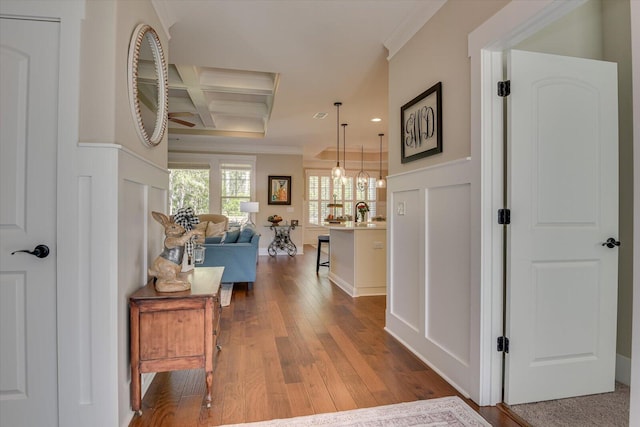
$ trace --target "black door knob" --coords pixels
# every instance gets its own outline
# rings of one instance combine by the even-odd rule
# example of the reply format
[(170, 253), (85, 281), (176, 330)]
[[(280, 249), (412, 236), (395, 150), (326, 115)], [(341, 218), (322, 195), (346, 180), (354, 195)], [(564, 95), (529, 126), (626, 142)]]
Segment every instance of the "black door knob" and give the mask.
[(35, 256), (39, 258), (46, 258), (49, 254), (50, 251), (48, 246), (44, 245), (45, 244), (40, 244), (35, 247), (33, 251), (25, 250), (18, 250), (11, 253), (12, 256), (16, 253), (20, 252), (24, 252)]
[(606, 246), (609, 248), (613, 248), (621, 245), (620, 241), (616, 241), (614, 238), (610, 237), (611, 238), (608, 238), (606, 242), (602, 243), (602, 246)]

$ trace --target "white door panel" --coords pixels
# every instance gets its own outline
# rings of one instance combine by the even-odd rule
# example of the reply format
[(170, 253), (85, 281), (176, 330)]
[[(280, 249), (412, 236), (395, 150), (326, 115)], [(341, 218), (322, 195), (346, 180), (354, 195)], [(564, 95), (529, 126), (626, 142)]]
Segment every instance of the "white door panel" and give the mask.
[[(58, 39), (59, 23), (0, 18), (0, 143), (0, 426), (57, 426), (56, 283), (55, 256), (56, 202), (57, 99), (58, 75)], [(24, 253), (10, 254), (21, 249), (33, 250), (37, 244), (46, 244), (51, 250), (49, 257), (40, 258)]]
[(508, 63), (511, 94), (508, 99), (509, 109), (509, 205), (512, 211), (509, 232), (507, 306), (507, 334), (510, 340), (510, 348), (506, 358), (505, 401), (509, 404), (537, 401), (612, 391), (614, 387), (617, 295), (617, 249), (604, 248), (602, 244), (609, 236), (617, 239), (618, 199), (617, 73), (615, 64), (605, 62), (512, 50)]

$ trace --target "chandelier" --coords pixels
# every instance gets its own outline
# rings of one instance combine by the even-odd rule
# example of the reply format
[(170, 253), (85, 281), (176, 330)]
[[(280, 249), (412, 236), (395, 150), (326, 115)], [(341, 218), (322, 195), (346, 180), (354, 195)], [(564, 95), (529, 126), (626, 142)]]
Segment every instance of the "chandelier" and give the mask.
[(381, 133), (377, 135), (380, 137), (380, 149), (379, 153), (380, 158), (379, 163), (379, 177), (377, 181), (376, 182), (376, 187), (379, 188), (386, 188), (386, 181), (382, 176), (382, 138), (385, 134)]
[(337, 146), (336, 151), (337, 161), (336, 166), (332, 168), (331, 174), (334, 179), (340, 179), (344, 176), (345, 172), (344, 168), (340, 166), (339, 153), (340, 155), (339, 148), (339, 131), (340, 125), (339, 116), (340, 106), (343, 104), (340, 102), (335, 102), (334, 104), (337, 109), (337, 121), (336, 119), (337, 127), (337, 135), (336, 142)]
[(343, 155), (344, 167), (344, 172), (341, 178), (341, 184), (346, 185), (348, 180), (347, 176), (346, 167), (346, 129), (347, 123), (342, 123), (343, 131)]
[(361, 169), (358, 173), (356, 177), (356, 185), (358, 190), (363, 191), (367, 188), (369, 181), (370, 177), (368, 173), (364, 171), (364, 161), (363, 146), (361, 146)]

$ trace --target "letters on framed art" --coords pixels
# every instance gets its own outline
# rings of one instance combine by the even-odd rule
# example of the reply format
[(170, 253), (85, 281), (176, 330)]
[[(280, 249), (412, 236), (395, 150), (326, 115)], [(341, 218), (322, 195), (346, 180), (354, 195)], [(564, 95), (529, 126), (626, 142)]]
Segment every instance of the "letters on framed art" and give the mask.
[(442, 135), (442, 83), (438, 82), (421, 94), (401, 107), (401, 162), (405, 163), (443, 152)]

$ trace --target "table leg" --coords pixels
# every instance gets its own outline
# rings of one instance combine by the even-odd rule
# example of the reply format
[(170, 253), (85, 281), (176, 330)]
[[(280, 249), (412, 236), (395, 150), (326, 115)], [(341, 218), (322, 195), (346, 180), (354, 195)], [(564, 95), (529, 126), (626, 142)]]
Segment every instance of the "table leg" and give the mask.
[(214, 335), (214, 327), (213, 323), (215, 317), (213, 312), (214, 308), (214, 304), (213, 297), (206, 299), (205, 306), (205, 361), (204, 366), (206, 374), (206, 378), (207, 396), (206, 400), (207, 404), (207, 408), (211, 408), (213, 377), (213, 357)]
[(137, 304), (131, 302), (130, 307), (131, 337), (131, 389), (131, 402), (132, 410), (141, 415), (141, 376), (139, 366), (140, 349), (139, 348), (139, 308)]
[(207, 405), (206, 403), (207, 408), (211, 408), (212, 396), (213, 375), (213, 372), (206, 371), (206, 379), (207, 395), (206, 399)]
[(131, 400), (132, 410), (140, 415), (142, 413), (141, 408), (141, 376), (139, 372), (135, 373), (133, 367), (132, 369), (131, 392)]

